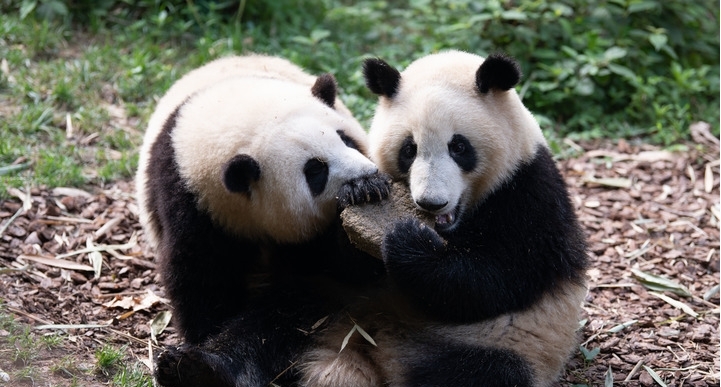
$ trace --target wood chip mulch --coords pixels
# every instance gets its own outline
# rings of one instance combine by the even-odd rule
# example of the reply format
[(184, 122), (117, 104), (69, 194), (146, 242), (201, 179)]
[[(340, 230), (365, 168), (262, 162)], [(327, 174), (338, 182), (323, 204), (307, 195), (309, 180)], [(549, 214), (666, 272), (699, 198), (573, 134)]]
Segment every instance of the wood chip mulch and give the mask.
[[(559, 385), (605, 386), (610, 377), (617, 386), (719, 386), (719, 217), (719, 150), (717, 138), (700, 136), (683, 151), (669, 152), (656, 147), (623, 141), (582, 144), (578, 156), (558, 162), (568, 182), (579, 217), (589, 236), (592, 267), (589, 271), (590, 289), (584, 308), (581, 345)], [(0, 202), (0, 307), (18, 321), (40, 329), (32, 331), (38, 335), (61, 332), (67, 336), (59, 349), (34, 361), (48, 367), (28, 385), (61, 385), (67, 376), (48, 366), (59, 356), (76, 356), (79, 363), (93, 363), (93, 353), (107, 342), (127, 346), (129, 352), (147, 365), (150, 352), (179, 341), (171, 325), (152, 341), (149, 322), (168, 309), (152, 252), (146, 246), (139, 223), (132, 182), (120, 181), (108, 186), (94, 188), (92, 192), (62, 188), (51, 189), (11, 190), (15, 198)], [(10, 356), (12, 351), (0, 328), (0, 369), (11, 374), (22, 366)], [(90, 386), (106, 384), (100, 376), (77, 376)]]

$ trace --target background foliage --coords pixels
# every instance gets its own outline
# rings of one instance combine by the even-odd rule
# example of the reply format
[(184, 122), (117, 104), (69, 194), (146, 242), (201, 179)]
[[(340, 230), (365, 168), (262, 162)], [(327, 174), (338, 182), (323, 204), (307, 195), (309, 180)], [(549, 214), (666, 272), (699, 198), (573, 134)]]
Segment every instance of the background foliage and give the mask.
[[(200, 0), (0, 0), (0, 60), (6, 61), (0, 75), (0, 103), (15, 108), (0, 108), (0, 165), (1, 186), (17, 186), (25, 183), (53, 185), (99, 183), (133, 175), (142, 131), (156, 99), (183, 73), (218, 56), (251, 51), (282, 55), (314, 73), (333, 72), (339, 80), (344, 100), (362, 122), (368, 126), (376, 100), (364, 87), (359, 64), (367, 56), (379, 56), (401, 69), (417, 57), (450, 47), (484, 55), (501, 50), (519, 58), (525, 75), (518, 89), (529, 109), (534, 113), (557, 151), (561, 138), (634, 138), (669, 146), (687, 141), (691, 122), (710, 121), (715, 135), (719, 129), (719, 8), (717, 2), (674, 0), (455, 0), (365, 1), (335, 0), (220, 1)], [(117, 130), (107, 104), (121, 105), (136, 130)], [(69, 116), (80, 137), (94, 136), (88, 147), (65, 136)]]

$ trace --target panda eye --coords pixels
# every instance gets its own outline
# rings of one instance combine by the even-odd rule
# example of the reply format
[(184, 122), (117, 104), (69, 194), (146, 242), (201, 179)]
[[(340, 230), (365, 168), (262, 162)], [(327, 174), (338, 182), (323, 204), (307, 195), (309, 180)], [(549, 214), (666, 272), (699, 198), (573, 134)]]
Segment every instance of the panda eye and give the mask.
[(417, 153), (417, 146), (410, 136), (405, 139), (401, 145), (398, 155), (398, 166), (401, 173), (407, 173), (415, 158)]
[(328, 178), (329, 173), (328, 164), (324, 161), (318, 158), (314, 158), (307, 161), (303, 170), (309, 188), (313, 196), (317, 196), (324, 191)]
[(468, 172), (474, 169), (477, 163), (477, 158), (475, 150), (467, 138), (459, 134), (455, 134), (448, 144), (449, 153), (451, 157), (464, 171)]
[(449, 145), (449, 150), (451, 154), (460, 155), (461, 155), (465, 152), (466, 148), (466, 146), (464, 142), (458, 141), (452, 141)]

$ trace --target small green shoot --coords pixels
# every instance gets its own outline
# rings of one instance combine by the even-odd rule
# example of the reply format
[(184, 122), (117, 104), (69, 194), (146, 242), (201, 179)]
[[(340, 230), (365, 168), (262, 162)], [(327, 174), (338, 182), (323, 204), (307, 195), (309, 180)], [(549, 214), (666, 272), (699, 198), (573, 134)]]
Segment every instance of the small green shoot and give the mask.
[(139, 363), (138, 363), (131, 367), (125, 365), (116, 372), (112, 379), (112, 385), (120, 387), (153, 387), (153, 381), (151, 376), (144, 372)]
[(50, 350), (59, 346), (60, 346), (63, 340), (63, 337), (60, 333), (52, 333), (41, 336), (40, 341), (45, 347), (46, 349)]
[(95, 355), (97, 362), (97, 370), (105, 376), (109, 376), (115, 373), (121, 367), (125, 354), (126, 347), (116, 348), (108, 344), (106, 344), (96, 351)]
[(590, 350), (583, 346), (579, 346), (579, 348), (586, 362), (591, 362), (600, 352), (600, 347), (597, 347)]

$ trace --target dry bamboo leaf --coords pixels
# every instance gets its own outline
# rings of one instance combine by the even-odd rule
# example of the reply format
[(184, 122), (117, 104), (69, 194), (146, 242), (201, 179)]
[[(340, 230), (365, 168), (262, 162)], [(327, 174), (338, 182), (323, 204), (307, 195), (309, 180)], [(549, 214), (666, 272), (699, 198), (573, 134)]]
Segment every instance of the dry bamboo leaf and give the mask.
[(3, 58), (1, 62), (0, 60), (0, 72), (7, 77), (11, 76), (10, 75), (9, 64), (6, 58)]
[(710, 209), (711, 213), (715, 216), (717, 220), (721, 220), (721, 209), (719, 205), (719, 203), (715, 203)]
[(94, 271), (93, 267), (66, 260), (54, 258), (48, 258), (36, 256), (20, 255), (16, 258), (23, 260), (37, 262), (49, 266), (56, 267), (64, 269), (72, 270), (85, 271)]
[(23, 193), (23, 192), (16, 188), (8, 188), (7, 191), (10, 194), (19, 198), (23, 203), (22, 207), (18, 209), (14, 215), (10, 217), (10, 218), (5, 224), (0, 227), (0, 236), (2, 236), (4, 232), (10, 225), (15, 219), (32, 208), (32, 199), (28, 189), (28, 194)]
[(26, 270), (31, 266), (27, 264), (17, 268), (4, 268), (0, 269), (0, 274), (4, 274), (14, 272), (26, 271)]
[(649, 292), (649, 294), (653, 295), (663, 300), (669, 304), (681, 310), (687, 314), (693, 317), (697, 317), (699, 315), (691, 307), (684, 303), (673, 299), (660, 293), (653, 292)]
[(352, 335), (357, 329), (357, 325), (354, 325), (352, 328), (344, 338), (342, 342), (341, 348), (339, 352), (342, 352), (343, 350), (347, 345)]
[(670, 161), (675, 158), (673, 153), (669, 151), (664, 151), (643, 151), (636, 155), (630, 156), (633, 160), (641, 162), (648, 162), (665, 161), (663, 160)]
[(158, 343), (156, 338), (160, 335), (169, 324), (172, 314), (170, 311), (162, 311), (151, 320), (150, 325), (150, 329), (151, 337), (152, 341), (156, 344)]
[(371, 336), (362, 328), (358, 325), (354, 324), (353, 328), (349, 331), (349, 333), (345, 336), (343, 341), (341, 347), (340, 351), (342, 351), (347, 345), (354, 332), (358, 331), (364, 339), (374, 346), (378, 346), (377, 345)]
[(148, 291), (142, 295), (128, 296), (121, 297), (117, 296), (113, 299), (103, 304), (102, 305), (108, 308), (116, 308), (129, 309), (135, 312), (148, 309), (158, 303), (168, 301), (160, 297), (150, 290), (146, 290)]
[(632, 180), (625, 178), (596, 178), (592, 176), (584, 177), (584, 183), (598, 184), (599, 185), (617, 188), (630, 188), (632, 185)]
[(66, 139), (70, 139), (73, 137), (74, 133), (71, 116), (70, 113), (66, 113)]
[(625, 377), (624, 382), (628, 382), (629, 381), (638, 373), (642, 366), (644, 362), (643, 358), (636, 363), (636, 364), (633, 368), (628, 374), (626, 378)]
[(62, 196), (79, 197), (92, 198), (93, 195), (83, 190), (75, 188), (67, 187), (57, 187), (52, 190), (52, 196)]
[(105, 328), (110, 326), (110, 324), (50, 324), (46, 325), (35, 326), (34, 329), (42, 330), (45, 329), (63, 329), (61, 330), (70, 329), (88, 329)]
[(115, 245), (103, 245), (105, 244), (96, 245), (92, 248), (87, 248), (63, 254), (58, 255), (55, 257), (59, 259), (74, 255), (86, 253), (90, 253), (94, 251), (102, 252), (110, 250), (124, 250), (132, 248), (137, 245), (137, 234), (133, 233), (128, 243)]
[(107, 233), (117, 226), (122, 220), (122, 218), (118, 217), (112, 219), (108, 221), (95, 232), (95, 237), (97, 238)]
[(89, 251), (88, 258), (92, 265), (93, 266), (94, 276), (95, 279), (99, 279), (102, 270), (103, 258), (99, 251), (95, 249), (95, 248), (90, 237), (86, 238), (86, 245)]
[(49, 220), (60, 221), (58, 222), (75, 223), (92, 223), (92, 220), (84, 218), (75, 217), (55, 216), (47, 216), (46, 218)]
[(684, 297), (691, 297), (692, 295), (687, 288), (671, 280), (635, 269), (630, 269), (636, 279), (649, 289), (657, 291), (668, 291)]
[(605, 378), (604, 387), (613, 387), (614, 380), (612, 368), (609, 364), (609, 366), (605, 374)]
[(3, 175), (20, 171), (29, 168), (32, 164), (31, 162), (27, 162), (25, 163), (17, 164), (13, 164), (1, 167), (0, 168), (0, 176)]
[(710, 298), (719, 293), (719, 285), (717, 284), (707, 291), (705, 292), (703, 296), (702, 295), (703, 300), (708, 301)]
[(584, 205), (585, 207), (590, 208), (595, 208), (600, 207), (601, 204), (600, 201), (596, 200), (589, 200), (584, 203)]
[(315, 330), (321, 326), (329, 317), (330, 316), (325, 316), (317, 321), (311, 328), (311, 330)]
[(28, 189), (28, 193), (25, 193), (16, 188), (8, 188), (8, 193), (13, 196), (17, 197), (21, 201), (24, 203), (22, 208), (26, 211), (33, 207), (33, 200), (30, 194), (30, 189)]
[(691, 185), (694, 185), (696, 181), (696, 175), (694, 170), (692, 166), (691, 165), (687, 165), (686, 172), (691, 181)]
[(643, 365), (643, 367), (659, 385), (663, 387), (667, 387), (667, 385), (655, 371), (649, 367), (645, 365)]
[(148, 357), (146, 358), (140, 359), (143, 364), (150, 370), (150, 374), (154, 374), (154, 361), (153, 359), (155, 358), (153, 354), (153, 344), (150, 338), (148, 340)]
[(712, 170), (710, 165), (708, 163), (705, 168), (704, 183), (704, 188), (706, 193), (711, 193), (713, 189), (713, 185), (714, 179)]
[[(647, 239), (640, 248), (624, 255), (625, 258), (633, 259), (643, 255), (644, 254), (649, 251), (655, 246), (655, 242), (654, 244), (648, 243), (651, 241)], [(635, 224), (631, 223), (629, 224), (633, 225)], [(642, 228), (641, 231), (643, 231)]]
[(357, 331), (362, 335), (364, 339), (374, 346), (378, 346), (377, 345), (371, 336), (361, 327), (356, 324)]
[(631, 320), (618, 325), (608, 330), (608, 332), (612, 333), (616, 333), (638, 322), (638, 320)]

